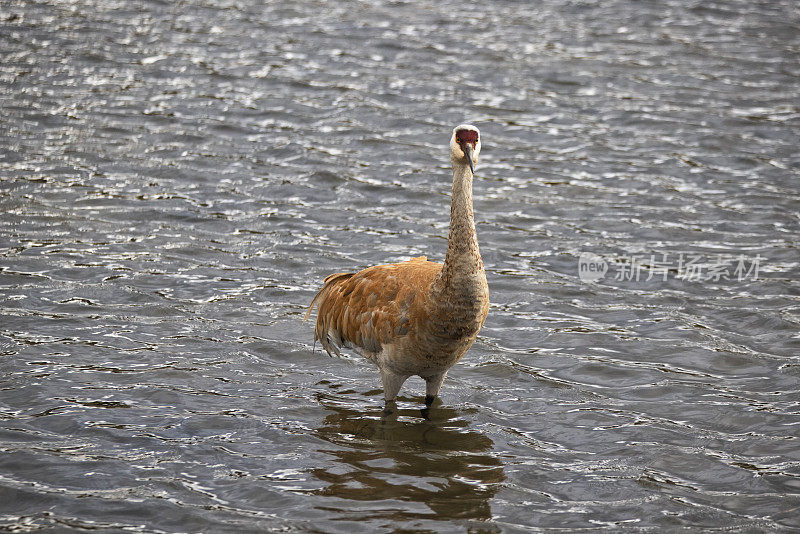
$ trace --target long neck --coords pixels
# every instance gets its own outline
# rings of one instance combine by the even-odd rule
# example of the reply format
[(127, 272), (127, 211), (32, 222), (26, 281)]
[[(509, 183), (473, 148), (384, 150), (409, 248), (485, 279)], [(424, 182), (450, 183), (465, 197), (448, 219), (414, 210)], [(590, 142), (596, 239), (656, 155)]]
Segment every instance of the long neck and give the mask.
[(485, 277), (483, 263), (479, 251), (474, 220), (472, 190), (472, 173), (468, 165), (458, 162), (454, 162), (450, 223), (447, 252), (441, 275), (441, 281), (445, 286), (457, 283), (466, 278), (476, 278)]

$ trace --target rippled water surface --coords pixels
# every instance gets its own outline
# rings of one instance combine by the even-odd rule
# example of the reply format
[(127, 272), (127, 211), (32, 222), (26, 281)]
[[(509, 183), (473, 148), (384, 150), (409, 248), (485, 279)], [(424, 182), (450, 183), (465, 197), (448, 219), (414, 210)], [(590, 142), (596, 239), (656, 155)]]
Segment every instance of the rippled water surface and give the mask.
[[(317, 532), (596, 530), (666, 531), (695, 530), (774, 531), (800, 529), (800, 295), (799, 274), (800, 11), (794, 1), (352, 2), (13, 0), (0, 3), (0, 509), (0, 531), (246, 532), (279, 529)], [(422, 255), (441, 262), (446, 245), (450, 180), (447, 144), (452, 126), (469, 120), (482, 129), (483, 149), (475, 183), (476, 220), (493, 303), (480, 339), (444, 382), (441, 406), (421, 418), (422, 380), (407, 381), (396, 417), (384, 417), (378, 372), (355, 355), (333, 360), (312, 347), (313, 327), (301, 317), (325, 275)]]

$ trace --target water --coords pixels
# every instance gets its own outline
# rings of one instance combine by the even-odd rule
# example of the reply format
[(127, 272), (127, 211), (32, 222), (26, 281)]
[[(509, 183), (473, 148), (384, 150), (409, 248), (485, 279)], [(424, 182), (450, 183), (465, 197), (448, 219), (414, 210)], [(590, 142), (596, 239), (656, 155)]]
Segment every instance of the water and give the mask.
[[(248, 532), (278, 530), (329, 532), (422, 531), (772, 531), (800, 529), (800, 285), (798, 281), (800, 12), (794, 2), (493, 2), (487, 5), (452, 2), (134, 2), (105, 0), (58, 2), (15, 0), (0, 5), (0, 307), (0, 496), (0, 531)], [(476, 220), (493, 303), (478, 342), (450, 374), (429, 419), (421, 418), (422, 380), (407, 381), (397, 418), (383, 418), (378, 372), (356, 356), (333, 360), (312, 348), (313, 326), (300, 319), (325, 274), (423, 255), (441, 261), (446, 245), (450, 176), (446, 147), (451, 127), (467, 120), (482, 128), (483, 148), (475, 185)], [(580, 256), (606, 274), (594, 282), (578, 275)]]

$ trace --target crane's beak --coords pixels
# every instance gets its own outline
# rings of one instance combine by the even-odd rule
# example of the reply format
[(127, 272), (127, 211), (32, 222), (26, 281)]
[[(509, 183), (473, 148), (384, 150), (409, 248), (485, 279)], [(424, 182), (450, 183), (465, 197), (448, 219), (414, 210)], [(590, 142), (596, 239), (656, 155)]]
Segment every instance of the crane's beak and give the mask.
[(473, 175), (474, 175), (473, 151), (473, 147), (468, 143), (463, 143), (462, 149), (467, 159), (470, 168)]

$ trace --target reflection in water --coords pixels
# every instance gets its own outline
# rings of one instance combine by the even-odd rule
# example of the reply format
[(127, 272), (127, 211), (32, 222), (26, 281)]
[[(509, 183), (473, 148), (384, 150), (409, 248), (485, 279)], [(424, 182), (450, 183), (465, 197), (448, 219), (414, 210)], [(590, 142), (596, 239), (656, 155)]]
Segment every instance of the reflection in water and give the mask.
[(482, 433), (466, 429), (467, 422), (458, 418), (459, 413), (451, 408), (443, 407), (434, 408), (427, 419), (420, 418), (420, 410), (401, 409), (388, 416), (377, 410), (368, 413), (339, 405), (333, 399), (320, 395), (320, 404), (334, 412), (326, 417), (316, 435), (338, 447), (323, 451), (334, 456), (334, 462), (329, 467), (312, 470), (312, 474), (327, 485), (323, 489), (315, 490), (314, 494), (362, 502), (366, 505), (357, 511), (350, 506), (337, 508), (333, 505), (327, 509), (338, 512), (358, 513), (361, 518), (413, 519), (419, 518), (487, 520), (491, 518), (490, 501), (505, 478), (501, 461), (485, 451), (491, 451), (494, 442)]

